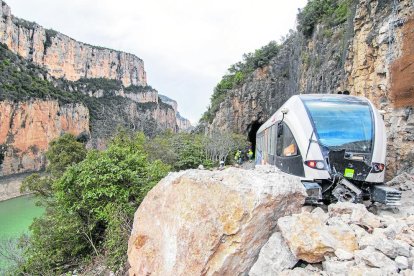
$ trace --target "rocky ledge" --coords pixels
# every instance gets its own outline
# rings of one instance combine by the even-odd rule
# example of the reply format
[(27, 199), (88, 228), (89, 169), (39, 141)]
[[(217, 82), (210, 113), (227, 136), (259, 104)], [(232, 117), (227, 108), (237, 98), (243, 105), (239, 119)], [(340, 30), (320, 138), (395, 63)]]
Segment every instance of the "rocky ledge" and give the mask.
[[(413, 275), (414, 251), (414, 216), (411, 211), (412, 207), (403, 209), (398, 215), (376, 206), (376, 214), (369, 212), (364, 204), (340, 203), (319, 207), (303, 206), (305, 193), (299, 178), (285, 174), (273, 168), (260, 166), (253, 170), (231, 168), (221, 171), (190, 170), (170, 174), (151, 190), (135, 214), (134, 225), (129, 242), (128, 257), (131, 275), (326, 275)], [(405, 175), (389, 183), (405, 191), (412, 191), (413, 176)]]

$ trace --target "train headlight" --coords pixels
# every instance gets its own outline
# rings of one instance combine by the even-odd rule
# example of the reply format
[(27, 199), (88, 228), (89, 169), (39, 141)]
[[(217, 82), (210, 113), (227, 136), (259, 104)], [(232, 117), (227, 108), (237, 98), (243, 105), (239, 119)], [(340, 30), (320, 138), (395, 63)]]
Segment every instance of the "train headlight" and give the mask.
[(323, 161), (319, 160), (308, 160), (304, 162), (305, 164), (306, 165), (311, 168), (321, 170), (325, 169), (325, 163)]
[(385, 167), (385, 165), (381, 163), (372, 163), (372, 171), (370, 172), (375, 173), (379, 173), (384, 171)]

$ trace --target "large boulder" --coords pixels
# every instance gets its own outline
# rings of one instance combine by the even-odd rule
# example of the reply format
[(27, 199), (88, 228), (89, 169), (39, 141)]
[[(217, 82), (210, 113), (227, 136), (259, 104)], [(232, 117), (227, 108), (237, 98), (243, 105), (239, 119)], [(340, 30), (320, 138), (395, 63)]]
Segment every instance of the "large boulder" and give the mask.
[(135, 214), (134, 223), (128, 247), (128, 258), (130, 266), (130, 275), (238, 275), (247, 273), (257, 258), (260, 250), (275, 230), (277, 221), (281, 217), (299, 212), (306, 195), (299, 178), (278, 172), (269, 172), (261, 170), (246, 170), (231, 168), (221, 171), (189, 170), (170, 174), (150, 191)]

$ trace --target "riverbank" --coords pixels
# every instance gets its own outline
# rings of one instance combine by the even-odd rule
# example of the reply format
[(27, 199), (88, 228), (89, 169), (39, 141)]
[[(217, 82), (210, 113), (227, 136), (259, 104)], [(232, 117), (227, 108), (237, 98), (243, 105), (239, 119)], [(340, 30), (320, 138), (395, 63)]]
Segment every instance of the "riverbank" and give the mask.
[(32, 173), (23, 173), (21, 174), (14, 175), (8, 176), (4, 176), (0, 177), (0, 202), (8, 200), (14, 198), (22, 196), (27, 195), (27, 193), (22, 194), (21, 192), (20, 194), (20, 188), (24, 179)]

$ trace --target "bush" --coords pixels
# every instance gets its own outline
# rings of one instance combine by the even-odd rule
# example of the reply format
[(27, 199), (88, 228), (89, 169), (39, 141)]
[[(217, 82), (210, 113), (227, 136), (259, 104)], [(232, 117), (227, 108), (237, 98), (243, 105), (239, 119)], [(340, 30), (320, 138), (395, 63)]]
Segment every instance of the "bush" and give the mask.
[(297, 16), (298, 26), (298, 30), (306, 37), (310, 37), (312, 34), (316, 25), (317, 24), (322, 22), (326, 23), (327, 27), (332, 27), (342, 23), (346, 21), (349, 15), (349, 11), (353, 0), (310, 0), (304, 8)]
[(245, 148), (248, 143), (245, 136), (231, 133), (215, 133), (211, 136), (205, 136), (200, 134), (184, 133), (174, 134), (169, 132), (159, 135), (153, 139), (150, 139), (144, 144), (150, 160), (161, 160), (165, 163), (170, 165), (175, 171), (186, 169), (197, 168), (200, 164), (208, 168), (218, 164), (222, 160), (228, 163), (232, 162), (232, 155), (236, 150)]
[[(91, 261), (95, 256), (102, 255), (106, 257), (107, 263), (112, 269), (117, 270), (125, 263), (126, 259), (127, 242), (132, 224), (133, 214), (147, 193), (168, 172), (169, 167), (160, 161), (149, 161), (143, 147), (145, 140), (143, 133), (132, 136), (122, 131), (110, 144), (106, 151), (89, 151), (84, 160), (80, 161), (83, 156), (79, 147), (66, 139), (61, 139), (54, 142), (47, 154), (50, 164), (48, 168), (49, 172), (66, 170), (59, 177), (49, 176), (49, 186), (38, 182), (48, 180), (41, 177), (33, 178), (31, 185), (25, 186), (35, 192), (36, 183), (44, 189), (49, 189), (42, 202), (47, 208), (44, 216), (35, 220), (31, 227), (32, 233), (29, 245), (25, 252), (26, 262), (21, 267), (21, 271), (30, 274), (60, 274), (80, 265)], [(72, 160), (66, 159), (74, 149), (78, 149)], [(75, 164), (74, 160), (80, 162)]]

